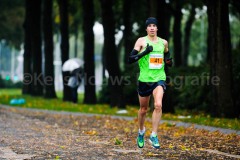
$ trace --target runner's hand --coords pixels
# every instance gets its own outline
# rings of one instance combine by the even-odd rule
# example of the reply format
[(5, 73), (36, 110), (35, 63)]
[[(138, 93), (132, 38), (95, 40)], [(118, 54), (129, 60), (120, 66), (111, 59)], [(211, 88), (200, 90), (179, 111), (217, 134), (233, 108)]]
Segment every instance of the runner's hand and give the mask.
[(172, 58), (167, 58), (165, 61), (166, 65), (171, 67), (173, 62), (172, 63)]
[(128, 61), (130, 64), (137, 61), (143, 57), (144, 56), (150, 53), (153, 49), (153, 48), (151, 45), (150, 47), (148, 43), (146, 47), (146, 48), (142, 53), (138, 54), (138, 51), (134, 49), (133, 50), (130, 54)]
[(148, 53), (152, 52), (153, 51), (153, 47), (151, 45), (149, 46), (148, 42), (147, 45), (145, 52)]

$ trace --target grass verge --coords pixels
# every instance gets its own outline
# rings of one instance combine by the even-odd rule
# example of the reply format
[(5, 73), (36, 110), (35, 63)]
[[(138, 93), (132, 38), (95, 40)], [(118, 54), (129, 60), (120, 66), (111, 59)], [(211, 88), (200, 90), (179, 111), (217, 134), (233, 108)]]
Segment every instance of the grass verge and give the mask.
[[(82, 104), (83, 95), (79, 93), (79, 102), (81, 103), (75, 104), (68, 102), (62, 101), (62, 92), (57, 92), (58, 98), (54, 99), (45, 99), (42, 97), (35, 97), (28, 95), (22, 95), (20, 89), (0, 89), (0, 104), (10, 105), (10, 100), (15, 99), (24, 98), (26, 101), (26, 103), (21, 105), (16, 105), (25, 108), (32, 108), (49, 110), (66, 111), (74, 112), (91, 113), (110, 115), (117, 115), (118, 108), (112, 108), (107, 104), (96, 104), (94, 105)], [(188, 112), (182, 111), (178, 111), (177, 114), (173, 114), (163, 113), (162, 119), (169, 120), (180, 121), (194, 123), (198, 124), (218, 127), (231, 129), (240, 130), (240, 123), (239, 119), (214, 118), (210, 116), (203, 113), (195, 114)], [(120, 114), (123, 116), (131, 116), (136, 117), (138, 110), (138, 106), (127, 106), (126, 110), (129, 111), (125, 114)], [(148, 113), (149, 117), (152, 114)]]

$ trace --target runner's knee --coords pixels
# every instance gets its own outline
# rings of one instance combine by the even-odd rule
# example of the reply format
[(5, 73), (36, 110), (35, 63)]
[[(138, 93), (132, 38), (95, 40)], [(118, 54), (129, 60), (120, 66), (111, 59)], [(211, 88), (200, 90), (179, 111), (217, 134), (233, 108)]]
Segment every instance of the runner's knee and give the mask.
[(158, 102), (155, 102), (154, 104), (155, 110), (159, 111), (159, 113), (162, 109), (162, 103)]
[(147, 107), (141, 107), (140, 109), (140, 113), (143, 115), (147, 113)]

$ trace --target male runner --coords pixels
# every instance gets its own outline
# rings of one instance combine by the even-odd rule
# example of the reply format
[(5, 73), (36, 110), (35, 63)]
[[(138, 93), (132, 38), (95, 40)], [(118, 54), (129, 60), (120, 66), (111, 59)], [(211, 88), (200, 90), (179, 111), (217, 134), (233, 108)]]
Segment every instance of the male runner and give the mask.
[(138, 113), (138, 122), (139, 130), (137, 140), (137, 144), (139, 148), (144, 147), (144, 136), (145, 130), (144, 123), (146, 116), (147, 111), (149, 104), (150, 96), (153, 95), (154, 99), (154, 110), (152, 114), (152, 132), (149, 139), (150, 142), (154, 148), (161, 148), (158, 140), (157, 131), (158, 127), (162, 114), (162, 101), (164, 93), (166, 89), (166, 74), (164, 70), (164, 65), (172, 66), (172, 61), (168, 48), (168, 42), (165, 40), (157, 36), (158, 26), (157, 28), (158, 23), (157, 18), (151, 17), (146, 20), (145, 26), (146, 24), (146, 28), (147, 36), (138, 38), (134, 46), (134, 48), (130, 54), (129, 59), (129, 63), (133, 63), (138, 61), (139, 66), (140, 70), (140, 74), (138, 80), (139, 81), (138, 86), (138, 94), (140, 106)]

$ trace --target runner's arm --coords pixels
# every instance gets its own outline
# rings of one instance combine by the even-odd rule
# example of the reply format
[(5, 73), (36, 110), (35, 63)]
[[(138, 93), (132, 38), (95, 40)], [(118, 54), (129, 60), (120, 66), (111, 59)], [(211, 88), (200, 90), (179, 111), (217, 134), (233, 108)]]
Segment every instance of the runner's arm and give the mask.
[(140, 50), (142, 48), (140, 44), (139, 39), (136, 43), (134, 48), (130, 54), (128, 59), (128, 63), (131, 64), (137, 61), (147, 54), (151, 52), (153, 49), (153, 48), (151, 45), (150, 47), (148, 43), (146, 48), (142, 53), (138, 54), (139, 51), (137, 50)]
[(170, 54), (171, 55), (168, 48), (168, 43), (165, 39), (164, 41), (164, 47), (165, 45), (164, 52), (164, 61), (167, 66), (171, 67), (173, 62), (172, 63), (172, 58), (170, 58)]

